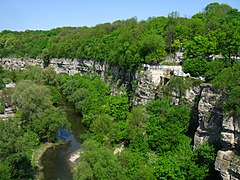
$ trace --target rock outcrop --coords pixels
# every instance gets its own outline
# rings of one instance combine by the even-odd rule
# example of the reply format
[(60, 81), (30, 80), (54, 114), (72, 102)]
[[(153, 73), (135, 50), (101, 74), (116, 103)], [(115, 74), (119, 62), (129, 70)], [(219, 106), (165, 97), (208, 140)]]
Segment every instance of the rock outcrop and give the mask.
[[(154, 66), (143, 64), (144, 70), (138, 73), (132, 72), (125, 72), (121, 71), (117, 66), (111, 67), (107, 63), (103, 62), (98, 62), (93, 60), (71, 59), (65, 59), (51, 59), (49, 62), (49, 66), (53, 67), (57, 73), (73, 75), (78, 73), (91, 75), (96, 73), (104, 80), (109, 84), (114, 84), (111, 90), (112, 94), (117, 94), (122, 92), (129, 88), (132, 88), (131, 80), (134, 79), (137, 85), (135, 90), (135, 94), (136, 98), (133, 101), (133, 105), (141, 104), (145, 104), (157, 96), (156, 92), (158, 92), (170, 79), (172, 75), (185, 77), (189, 75), (183, 72), (181, 66)], [(30, 65), (39, 65), (44, 68), (44, 61), (40, 59), (28, 59), (6, 58), (2, 58), (0, 61), (4, 69), (10, 70), (23, 69)]]
[(219, 152), (218, 150), (217, 157), (215, 163), (215, 169), (220, 172), (221, 178), (228, 180), (236, 179), (240, 179), (240, 156), (236, 154), (238, 154), (239, 148), (240, 132), (240, 128), (239, 124), (240, 120), (239, 118), (230, 116), (225, 113), (224, 112), (222, 107), (227, 96), (220, 92), (214, 90), (210, 84), (202, 84), (201, 89), (200, 100), (198, 104), (198, 115), (199, 127), (198, 127), (194, 137), (194, 148), (206, 141), (208, 141), (210, 144), (217, 143), (221, 146)]
[(240, 159), (239, 155), (236, 155), (232, 150), (228, 150), (222, 151), (224, 150), (219, 150), (217, 154), (217, 157), (215, 163), (215, 169), (221, 173), (221, 178), (225, 180), (239, 180), (240, 178)]
[(198, 127), (194, 137), (194, 148), (206, 141), (211, 142), (209, 143), (218, 142), (220, 143), (221, 139), (220, 135), (221, 133), (222, 125), (223, 113), (221, 108), (220, 105), (223, 101), (223, 97), (219, 92), (215, 92), (212, 90), (212, 86), (209, 84), (203, 84), (201, 86), (200, 99), (198, 105), (198, 115), (199, 127)]
[(134, 105), (141, 104), (145, 104), (154, 99), (157, 97), (162, 96), (159, 93), (163, 87), (171, 78), (171, 76), (181, 76), (185, 77), (189, 75), (184, 73), (181, 66), (152, 66), (144, 64), (143, 63), (144, 70), (140, 72), (136, 73), (136, 79), (137, 87), (135, 91), (136, 98), (134, 100)]
[(2, 58), (1, 60), (0, 58), (0, 63), (1, 63), (4, 69), (8, 70), (12, 70), (23, 69), (27, 67), (27, 66), (34, 65), (40, 65), (42, 68), (44, 65), (44, 64), (43, 60), (39, 59), (27, 59), (23, 60), (25, 59), (13, 58)]

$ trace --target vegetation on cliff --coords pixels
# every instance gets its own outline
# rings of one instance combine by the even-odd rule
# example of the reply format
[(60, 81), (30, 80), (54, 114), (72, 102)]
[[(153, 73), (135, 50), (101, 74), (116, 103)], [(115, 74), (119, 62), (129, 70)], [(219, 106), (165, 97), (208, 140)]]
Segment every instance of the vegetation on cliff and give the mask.
[[(2, 88), (9, 78), (17, 82), (13, 97), (13, 102), (18, 108), (14, 118), (4, 121), (0, 121), (0, 177), (7, 179), (33, 179), (34, 169), (31, 163), (32, 152), (42, 143), (56, 141), (56, 134), (59, 127), (69, 127), (65, 114), (57, 106), (62, 94), (73, 104), (83, 117), (83, 122), (88, 129), (84, 136), (83, 151), (81, 155), (81, 159), (75, 166), (74, 179), (203, 179), (210, 175), (215, 157), (214, 148), (206, 143), (192, 151), (191, 138), (187, 136), (190, 120), (190, 111), (189, 106), (181, 102), (179, 106), (171, 105), (166, 98), (154, 100), (144, 106), (130, 107), (128, 94), (111, 95), (109, 87), (97, 76), (79, 76), (57, 75), (51, 67), (43, 69), (37, 66), (13, 72), (0, 70), (0, 87)], [(194, 76), (204, 76), (208, 82), (212, 82), (217, 88), (228, 94), (228, 98), (224, 106), (227, 110), (239, 116), (240, 110), (239, 98), (240, 90), (239, 85), (240, 69), (239, 64), (233, 61), (234, 57), (239, 55), (240, 31), (240, 12), (224, 4), (212, 3), (207, 6), (204, 11), (195, 15), (190, 19), (179, 17), (177, 13), (172, 13), (167, 17), (150, 18), (146, 21), (138, 22), (135, 18), (98, 25), (91, 28), (86, 27), (74, 28), (68, 27), (55, 29), (48, 31), (32, 31), (18, 32), (4, 31), (0, 33), (0, 57), (20, 57), (43, 58), (47, 63), (50, 58), (72, 58), (93, 59), (99, 61), (106, 61), (111, 65), (115, 65), (124, 71), (130, 71), (134, 69), (141, 63), (156, 63), (162, 61), (166, 55), (183, 49), (185, 58), (183, 65), (184, 70)], [(173, 89), (177, 90), (182, 94), (191, 83), (180, 78), (172, 78), (165, 90), (169, 92)], [(211, 55), (217, 55), (222, 54), (222, 60), (207, 61)], [(121, 152), (113, 152), (120, 146)]]
[[(31, 162), (33, 150), (37, 148), (44, 142), (55, 142), (58, 128), (62, 126), (68, 126), (64, 113), (53, 102), (53, 97), (58, 96), (59, 92), (63, 93), (67, 98), (83, 116), (83, 122), (88, 129), (84, 136), (85, 140), (83, 144), (84, 150), (81, 155), (81, 160), (75, 165), (74, 178), (79, 179), (96, 179), (106, 178), (131, 179), (142, 178), (146, 179), (159, 178), (170, 178), (175, 179), (178, 177), (186, 178), (189, 176), (202, 178), (207, 176), (212, 163), (215, 157), (214, 151), (211, 146), (207, 145), (196, 151), (192, 151), (191, 140), (186, 134), (189, 125), (190, 115), (189, 107), (185, 105), (178, 106), (170, 105), (167, 99), (153, 101), (146, 106), (140, 106), (130, 109), (127, 94), (110, 95), (110, 88), (97, 76), (80, 76), (56, 75), (50, 68), (42, 69), (39, 67), (30, 67), (25, 70), (15, 72), (15, 79), (17, 83), (13, 96), (14, 103), (19, 107), (14, 118), (0, 122), (0, 127), (3, 133), (0, 139), (2, 143), (0, 149), (1, 157), (1, 161), (0, 165), (4, 171), (0, 171), (7, 179), (14, 179), (31, 178), (34, 174), (34, 168)], [(119, 153), (114, 154), (114, 150), (120, 145), (123, 145), (123, 151)], [(51, 91), (52, 87), (56, 90)], [(202, 163), (203, 160), (208, 163)]]

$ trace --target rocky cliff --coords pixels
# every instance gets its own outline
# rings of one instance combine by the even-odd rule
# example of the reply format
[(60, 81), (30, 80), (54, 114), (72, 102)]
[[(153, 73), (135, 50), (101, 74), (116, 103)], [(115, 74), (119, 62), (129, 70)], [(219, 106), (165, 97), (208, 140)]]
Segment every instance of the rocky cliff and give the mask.
[(198, 105), (198, 117), (199, 125), (195, 134), (194, 139), (194, 148), (206, 141), (212, 144), (216, 143), (220, 145), (220, 150), (218, 151), (217, 156), (215, 163), (215, 169), (220, 172), (222, 179), (230, 180), (231, 179), (240, 179), (240, 157), (238, 154), (239, 150), (240, 128), (239, 124), (240, 120), (239, 117), (233, 117), (226, 114), (223, 110), (223, 104), (226, 99), (226, 95), (218, 91), (214, 90), (210, 84), (201, 85), (200, 99)]
[[(137, 85), (135, 91), (135, 95), (134, 104), (145, 104), (151, 100), (152, 100), (160, 96), (162, 96), (162, 94), (158, 94), (162, 92), (161, 90), (168, 82), (171, 78), (173, 76), (180, 76), (185, 77), (190, 75), (184, 73), (181, 66), (152, 66), (144, 64), (143, 63), (144, 70), (140, 71), (141, 72), (136, 73), (136, 81)], [(179, 98), (176, 93), (175, 96), (173, 95), (173, 99), (175, 97), (175, 99), (176, 103), (174, 101), (173, 104), (179, 104), (177, 102)]]
[[(190, 88), (187, 89), (184, 97), (180, 97), (179, 93), (172, 91), (172, 104), (178, 104), (180, 98), (183, 98), (191, 104), (195, 106), (196, 118), (198, 122), (198, 127), (194, 136), (194, 148), (206, 141), (210, 143), (218, 143), (221, 147), (217, 154), (217, 157), (215, 163), (215, 169), (220, 172), (222, 178), (227, 180), (234, 179), (240, 179), (240, 159), (238, 154), (240, 143), (239, 141), (240, 137), (240, 124), (239, 126), (240, 118), (238, 117), (233, 117), (228, 115), (223, 112), (223, 105), (226, 98), (226, 95), (218, 91), (214, 90), (210, 84), (202, 84), (202, 85)], [(122, 87), (126, 89), (128, 85), (132, 85), (130, 81), (134, 78), (135, 86), (134, 90), (135, 96), (133, 100), (133, 105), (141, 104), (145, 104), (151, 100), (157, 98), (162, 87), (167, 84), (172, 76), (189, 76), (183, 73), (181, 66), (157, 66), (143, 65), (143, 70), (136, 73), (129, 73), (123, 72), (117, 67), (111, 67), (105, 63), (97, 62), (94, 61), (62, 59), (52, 59), (49, 65), (55, 69), (57, 73), (64, 73), (72, 75), (77, 73), (84, 74), (84, 73), (89, 74), (97, 73), (103, 79), (109, 83), (114, 82), (115, 86), (112, 86), (112, 93), (116, 94), (120, 92)], [(4, 68), (9, 70), (22, 69), (29, 65), (40, 65), (42, 68), (44, 64), (42, 60), (27, 59), (27, 60), (2, 58), (0, 61)], [(199, 101), (195, 102), (195, 97), (199, 97)], [(129, 80), (130, 84), (126, 84)]]
[[(183, 72), (181, 66), (152, 66), (144, 64), (143, 65), (144, 70), (137, 72), (123, 72), (117, 66), (111, 67), (107, 64), (103, 62), (99, 62), (92, 60), (70, 59), (51, 59), (49, 62), (49, 66), (53, 67), (57, 73), (73, 75), (78, 73), (91, 75), (96, 73), (104, 80), (109, 84), (111, 84), (112, 94), (116, 94), (126, 90), (130, 88), (132, 91), (132, 79), (136, 85), (136, 89), (134, 89), (135, 98), (134, 98), (132, 103), (134, 106), (138, 104), (145, 104), (157, 96), (156, 92), (161, 88), (168, 82), (172, 75), (179, 76), (189, 76)], [(39, 59), (28, 59), (6, 58), (1, 58), (0, 63), (2, 64), (4, 69), (10, 70), (23, 69), (30, 65), (40, 65), (41, 67), (45, 66), (43, 60)]]

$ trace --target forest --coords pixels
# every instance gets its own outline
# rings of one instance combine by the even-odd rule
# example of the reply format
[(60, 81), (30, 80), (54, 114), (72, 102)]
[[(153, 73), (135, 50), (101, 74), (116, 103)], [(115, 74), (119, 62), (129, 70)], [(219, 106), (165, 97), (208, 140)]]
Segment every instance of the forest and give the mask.
[(194, 15), (190, 18), (181, 17), (178, 12), (172, 12), (166, 17), (151, 17), (147, 20), (137, 21), (137, 18), (132, 18), (120, 21), (120, 20), (110, 23), (100, 24), (93, 27), (68, 27), (58, 28), (46, 31), (39, 30), (35, 31), (29, 30), (22, 32), (11, 31), (7, 30), (0, 32), (0, 57), (37, 58), (43, 59), (47, 62), (52, 58), (84, 59), (88, 60), (105, 61), (110, 64), (119, 66), (122, 70), (129, 71), (133, 70), (143, 63), (158, 63), (164, 60), (167, 55), (171, 55), (176, 51), (184, 51), (185, 59), (191, 59), (195, 58), (208, 59), (214, 55), (221, 54), (223, 58), (230, 60), (239, 55), (240, 33), (240, 12), (226, 4), (211, 3), (205, 7), (204, 11)]
[[(190, 105), (183, 101), (178, 105), (172, 105), (169, 100), (169, 93), (173, 87), (183, 91), (190, 86), (184, 78), (172, 78), (164, 92), (164, 97), (153, 100), (147, 104), (134, 107), (130, 106), (129, 91), (111, 96), (110, 87), (96, 75), (90, 76), (77, 74), (73, 76), (58, 74), (50, 67), (42, 68), (34, 65), (23, 70), (9, 71), (0, 69), (0, 86), (2, 90), (9, 81), (17, 82), (12, 94), (12, 103), (17, 107), (14, 118), (0, 122), (0, 177), (4, 179), (34, 179), (36, 172), (32, 160), (33, 152), (43, 144), (49, 142), (57, 142), (56, 135), (60, 126), (69, 129), (70, 125), (63, 110), (59, 107), (59, 103), (64, 96), (82, 116), (82, 121), (87, 129), (84, 135), (83, 151), (81, 155), (81, 160), (74, 165), (73, 172), (74, 179), (210, 179), (215, 178), (214, 163), (218, 146), (205, 143), (193, 150), (192, 143), (192, 137), (189, 133), (191, 118), (192, 118)], [(236, 60), (240, 52), (240, 12), (225, 4), (211, 3), (201, 12), (194, 15), (190, 18), (180, 17), (177, 12), (170, 13), (168, 17), (152, 17), (145, 21), (138, 22), (136, 18), (97, 25), (93, 27), (68, 27), (58, 28), (47, 31), (36, 31), (28, 30), (24, 32), (4, 31), (0, 32), (0, 57), (19, 58), (42, 58), (47, 64), (51, 58), (81, 59), (103, 61), (113, 66), (118, 66), (122, 71), (129, 72), (136, 70), (142, 63), (157, 64), (163, 61), (167, 55), (173, 56), (174, 52), (184, 51), (183, 69), (193, 77), (203, 76), (207, 82), (212, 83), (215, 88), (227, 94), (227, 99), (223, 107), (225, 111), (239, 116), (240, 112), (240, 63)], [(124, 150), (120, 153), (113, 153), (116, 148), (124, 145)], [(0, 111), (4, 111), (4, 99), (1, 99)], [(211, 60), (214, 56), (221, 55), (219, 59)], [(190, 81), (191, 85), (202, 82)]]
[[(59, 127), (70, 128), (64, 112), (57, 106), (63, 94), (68, 99), (83, 116), (82, 120), (84, 124), (88, 129), (84, 135), (84, 141), (83, 145), (84, 153), (81, 154), (81, 160), (75, 165), (74, 172), (74, 179), (104, 179), (108, 178), (127, 179), (153, 179), (158, 178), (169, 179), (184, 179), (188, 178), (193, 179), (203, 179), (213, 171), (213, 164), (215, 157), (215, 152), (214, 147), (205, 143), (194, 151), (192, 150), (191, 139), (187, 133), (189, 126), (190, 118), (190, 107), (184, 103), (180, 106), (171, 105), (166, 98), (154, 100), (145, 106), (140, 105), (131, 109), (129, 104), (129, 100), (126, 94), (110, 95), (110, 88), (97, 76), (76, 75), (74, 76), (56, 74), (54, 70), (50, 67), (43, 69), (38, 66), (33, 66), (24, 70), (14, 71), (1, 71), (1, 77), (7, 77), (17, 82), (12, 99), (18, 108), (14, 117), (10, 120), (1, 121), (0, 126), (2, 134), (0, 137), (1, 144), (0, 151), (1, 156), (0, 169), (0, 176), (6, 179), (29, 179), (33, 178), (36, 171), (33, 166), (32, 157), (33, 150), (39, 148), (41, 144), (48, 142), (56, 142), (56, 134)], [(114, 155), (112, 151), (121, 144), (124, 144), (125, 150), (118, 154)]]

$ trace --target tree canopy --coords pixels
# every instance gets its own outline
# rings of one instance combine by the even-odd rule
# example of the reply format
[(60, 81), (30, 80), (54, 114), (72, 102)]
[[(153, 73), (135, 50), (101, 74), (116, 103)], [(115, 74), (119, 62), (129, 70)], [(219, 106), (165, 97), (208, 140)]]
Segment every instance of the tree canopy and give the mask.
[(147, 20), (139, 21), (135, 18), (131, 18), (126, 20), (119, 20), (112, 23), (106, 23), (97, 25), (93, 27), (64, 27), (45, 31), (37, 30), (38, 31), (28, 30), (23, 32), (11, 31), (7, 30), (0, 32), (0, 57), (38, 58), (43, 58), (46, 62), (51, 58), (67, 58), (72, 59), (74, 58), (101, 61), (105, 61), (112, 65), (116, 65), (126, 71), (133, 70), (141, 63), (157, 63), (162, 61), (168, 53), (169, 55), (175, 51), (184, 50), (184, 55), (186, 59), (191, 58), (207, 58), (212, 55), (217, 55), (221, 54), (225, 58), (230, 60), (239, 55), (240, 37), (240, 11), (225, 4), (211, 3), (205, 7), (203, 11), (194, 15), (190, 18), (181, 17), (178, 12), (171, 12), (168, 17), (152, 17)]

